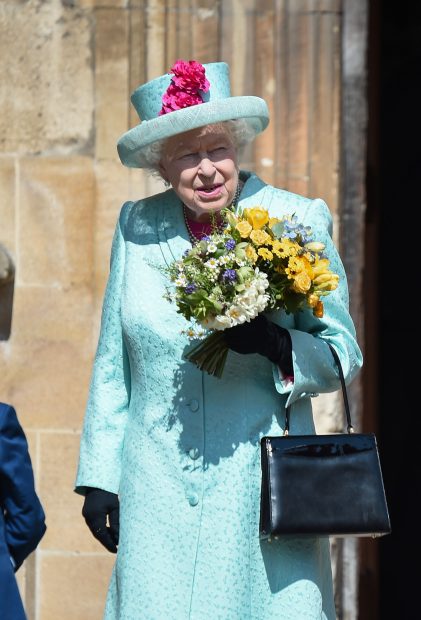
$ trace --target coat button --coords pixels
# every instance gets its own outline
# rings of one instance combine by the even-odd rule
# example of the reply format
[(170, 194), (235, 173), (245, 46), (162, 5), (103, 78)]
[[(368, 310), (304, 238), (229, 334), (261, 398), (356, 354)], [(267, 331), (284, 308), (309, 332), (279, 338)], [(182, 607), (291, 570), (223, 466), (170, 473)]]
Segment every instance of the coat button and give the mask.
[(199, 449), (197, 448), (191, 448), (189, 451), (189, 455), (192, 460), (196, 460), (199, 456)]
[(194, 412), (198, 411), (199, 407), (199, 403), (197, 399), (192, 399), (187, 403), (190, 409)]
[(193, 507), (197, 505), (199, 502), (199, 498), (197, 494), (195, 493), (191, 493), (188, 497), (189, 504)]

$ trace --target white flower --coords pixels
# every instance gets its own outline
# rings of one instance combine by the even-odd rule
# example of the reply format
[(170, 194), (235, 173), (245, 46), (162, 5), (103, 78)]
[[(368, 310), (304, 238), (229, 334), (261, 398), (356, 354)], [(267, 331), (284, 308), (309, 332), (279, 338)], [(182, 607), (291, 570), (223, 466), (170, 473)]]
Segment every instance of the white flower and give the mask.
[(209, 242), (207, 246), (207, 254), (215, 252), (217, 249), (217, 245), (213, 242)]
[(232, 326), (233, 324), (229, 316), (223, 315), (217, 315), (214, 319), (213, 323), (212, 328), (218, 330), (223, 330)]
[(238, 304), (232, 306), (228, 309), (227, 313), (231, 320), (233, 325), (237, 325), (242, 324), (246, 321), (248, 316), (245, 308)]
[(175, 280), (175, 285), (178, 287), (184, 287), (187, 285), (187, 281), (184, 275), (185, 274), (179, 274), (179, 275)]
[(202, 339), (208, 335), (206, 331), (200, 327), (195, 325), (183, 330), (181, 330), (181, 334), (185, 335), (190, 339)]
[(222, 255), (218, 260), (220, 265), (226, 265), (230, 263), (231, 261), (231, 260), (228, 255)]
[(214, 258), (210, 258), (209, 260), (205, 262), (205, 266), (206, 266), (210, 269), (217, 269), (219, 265), (218, 260)]

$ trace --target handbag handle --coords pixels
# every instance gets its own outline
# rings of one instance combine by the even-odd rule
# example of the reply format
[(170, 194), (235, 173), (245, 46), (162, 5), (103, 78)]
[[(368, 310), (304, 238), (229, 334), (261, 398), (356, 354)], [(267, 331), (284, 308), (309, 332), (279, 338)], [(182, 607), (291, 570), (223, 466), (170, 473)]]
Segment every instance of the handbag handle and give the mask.
[[(353, 433), (354, 431), (351, 421), (351, 418), (349, 405), (347, 392), (342, 368), (340, 360), (338, 354), (334, 348), (330, 343), (327, 343), (330, 349), (338, 368), (341, 384), (343, 397), (346, 416), (347, 422), (347, 433)], [(284, 435), (289, 435), (290, 413), (290, 406), (288, 406), (285, 411), (285, 420)]]

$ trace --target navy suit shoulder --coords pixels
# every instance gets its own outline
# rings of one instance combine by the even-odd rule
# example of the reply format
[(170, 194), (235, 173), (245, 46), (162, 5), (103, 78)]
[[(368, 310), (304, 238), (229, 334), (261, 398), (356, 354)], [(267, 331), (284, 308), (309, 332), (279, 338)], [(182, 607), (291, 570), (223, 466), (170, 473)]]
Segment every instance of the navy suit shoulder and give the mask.
[(15, 409), (11, 406), (0, 402), (0, 566), (0, 599), (2, 603), (2, 618), (20, 619), (25, 617), (16, 582), (13, 573), (12, 559), (15, 571), (19, 568), (25, 559), (37, 546), (46, 531), (45, 514), (36, 492), (31, 460), (25, 434), (19, 422)]

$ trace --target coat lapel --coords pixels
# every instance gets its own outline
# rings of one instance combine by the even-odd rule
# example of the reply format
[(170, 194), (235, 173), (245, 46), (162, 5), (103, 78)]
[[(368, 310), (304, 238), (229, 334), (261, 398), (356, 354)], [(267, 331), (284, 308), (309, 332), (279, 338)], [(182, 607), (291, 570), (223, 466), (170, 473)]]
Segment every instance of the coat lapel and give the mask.
[(179, 199), (173, 190), (169, 190), (163, 195), (162, 206), (157, 217), (157, 228), (160, 248), (167, 266), (175, 260), (179, 259), (186, 250), (191, 248), (187, 230), (184, 221), (181, 203)]
[(241, 209), (250, 208), (258, 206), (262, 206), (267, 203), (269, 194), (267, 191), (267, 184), (254, 174), (247, 171), (240, 171), (240, 178), (244, 183), (237, 207), (237, 211), (240, 207)]

